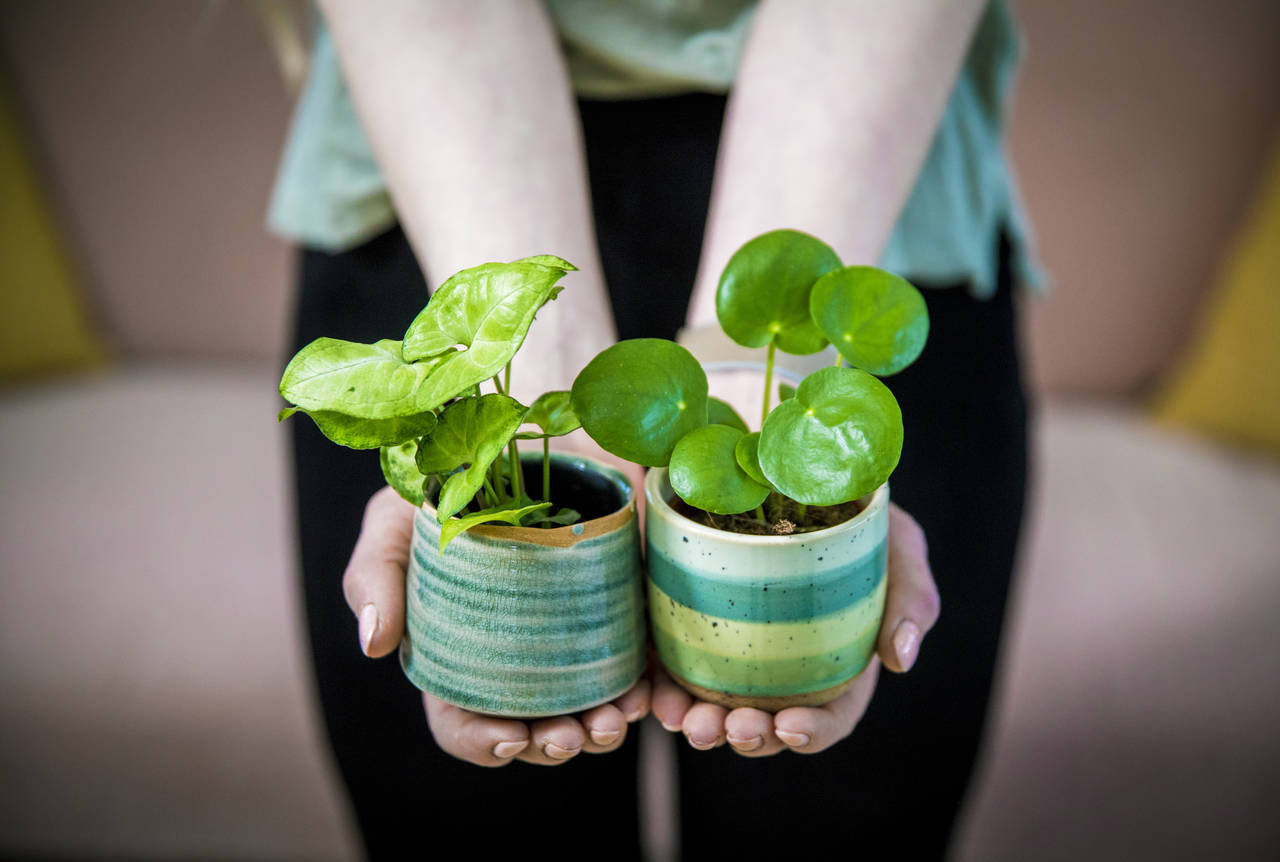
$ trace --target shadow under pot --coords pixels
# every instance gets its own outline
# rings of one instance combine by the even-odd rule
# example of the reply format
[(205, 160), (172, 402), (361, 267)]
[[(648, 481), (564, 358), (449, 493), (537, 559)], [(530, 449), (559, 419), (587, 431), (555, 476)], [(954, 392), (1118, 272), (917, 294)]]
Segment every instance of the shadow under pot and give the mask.
[[(578, 524), (547, 529), (493, 524), (475, 527), (454, 538), (442, 555), (434, 489), (416, 515), (406, 590), (406, 634), (399, 651), (403, 671), (418, 688), (464, 709), (496, 716), (530, 718), (578, 712), (610, 701), (634, 686), (645, 666), (646, 656), (635, 489), (622, 473), (585, 457), (552, 454), (551, 493), (556, 505), (576, 509), (583, 517)], [(522, 460), (527, 487), (541, 487), (541, 455)]]
[(859, 515), (823, 530), (781, 536), (741, 534), (715, 529), (686, 518), (669, 504), (675, 497), (664, 469), (654, 469), (646, 476), (646, 530), (650, 617), (655, 648), (670, 677), (697, 698), (731, 708), (748, 706), (772, 712), (792, 706), (814, 706), (829, 702), (845, 691), (874, 655), (887, 592), (888, 484), (877, 489)]

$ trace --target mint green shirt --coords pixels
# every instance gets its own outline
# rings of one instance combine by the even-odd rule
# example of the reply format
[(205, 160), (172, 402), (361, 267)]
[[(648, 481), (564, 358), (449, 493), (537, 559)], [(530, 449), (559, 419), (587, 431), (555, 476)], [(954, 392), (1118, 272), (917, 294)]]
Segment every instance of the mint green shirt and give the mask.
[[(920, 174), (880, 260), (881, 267), (927, 283), (969, 283), (977, 296), (990, 296), (996, 286), (995, 242), (1002, 227), (1011, 235), (1015, 275), (1028, 284), (1040, 283), (1031, 242), (1002, 140), (1006, 103), (1018, 57), (1018, 34), (1003, 0), (993, 0), (983, 14)], [(733, 81), (754, 10), (754, 0), (545, 0), (558, 29), (576, 92), (588, 98), (638, 98), (690, 92), (727, 93)], [(328, 34), (320, 28), (308, 80), (297, 107), (271, 201), (267, 222), (275, 232), (304, 245), (332, 252), (353, 248), (397, 222), (386, 187), (351, 103)]]

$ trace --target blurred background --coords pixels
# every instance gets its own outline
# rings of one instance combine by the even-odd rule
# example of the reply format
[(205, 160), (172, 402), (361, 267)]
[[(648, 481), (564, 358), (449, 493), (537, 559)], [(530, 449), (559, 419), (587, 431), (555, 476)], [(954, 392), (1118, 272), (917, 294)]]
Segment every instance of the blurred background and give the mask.
[[(349, 818), (319, 733), (295, 603), (283, 432), (274, 421), (289, 302), (291, 251), (262, 227), (302, 57), (282, 20), (306, 11), (294, 3), (0, 0), (0, 855), (9, 858), (357, 859)], [(1053, 290), (1021, 303), (1036, 411), (1032, 496), (995, 710), (977, 780), (952, 855), (956, 860), (1277, 858), (1280, 833), (1280, 325), (1280, 5), (1270, 0), (1012, 0), (1029, 48), (1015, 100), (1010, 145)], [(659, 804), (652, 839), (658, 855), (668, 845)]]

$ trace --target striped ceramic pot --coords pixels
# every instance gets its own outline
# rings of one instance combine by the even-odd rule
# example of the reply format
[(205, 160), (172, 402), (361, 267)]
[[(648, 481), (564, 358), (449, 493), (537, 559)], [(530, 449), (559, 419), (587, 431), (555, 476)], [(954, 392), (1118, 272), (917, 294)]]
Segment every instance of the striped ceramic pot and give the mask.
[(770, 711), (826, 703), (842, 693), (873, 656), (884, 608), (887, 568), (888, 486), (880, 486), (863, 512), (842, 524), (818, 531), (784, 536), (745, 535), (714, 529), (687, 519), (668, 504), (674, 497), (665, 470), (651, 470), (646, 481), (646, 531), (650, 615), (656, 651), (671, 676), (695, 697), (731, 708), (749, 706)]
[(399, 650), (403, 671), (417, 687), (465, 709), (497, 716), (531, 718), (576, 712), (613, 700), (637, 682), (646, 660), (635, 489), (622, 473), (585, 458), (553, 454), (552, 495), (565, 506), (588, 508), (564, 490), (567, 483), (596, 496), (598, 516), (571, 526), (547, 529), (484, 525), (460, 534), (441, 555), (437, 516), (430, 502), (417, 512), (406, 590), (407, 632)]

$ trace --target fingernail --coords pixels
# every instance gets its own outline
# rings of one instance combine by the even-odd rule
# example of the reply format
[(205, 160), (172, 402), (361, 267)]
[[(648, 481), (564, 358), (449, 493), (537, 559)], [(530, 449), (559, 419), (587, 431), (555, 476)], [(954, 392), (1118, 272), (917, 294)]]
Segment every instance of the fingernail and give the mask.
[(647, 710), (643, 707), (637, 707), (624, 715), (627, 723), (632, 723), (641, 719), (647, 714)]
[(714, 748), (719, 740), (719, 736), (707, 741), (696, 740), (691, 736), (686, 736), (691, 746), (699, 750), (708, 750)]
[(810, 737), (806, 734), (775, 729), (775, 735), (788, 746), (792, 748), (802, 748), (808, 745), (810, 741)]
[(919, 629), (915, 623), (910, 620), (903, 620), (898, 626), (893, 637), (894, 650), (903, 671), (909, 670), (913, 665), (917, 655), (920, 635)]
[(377, 609), (371, 602), (362, 607), (359, 616), (358, 625), (360, 641), (363, 652), (368, 655), (371, 642), (378, 628), (378, 618)]
[(520, 741), (508, 741), (497, 743), (492, 750), (494, 756), (501, 759), (507, 759), (518, 754), (526, 748), (528, 744), (528, 740), (522, 740)]
[(546, 743), (543, 749), (546, 756), (556, 760), (566, 760), (578, 753), (578, 749), (571, 749), (563, 748), (552, 743)]
[(726, 740), (737, 750), (747, 752), (754, 751), (763, 745), (763, 739), (759, 736), (743, 739), (728, 736)]
[(620, 731), (606, 731), (590, 730), (590, 738), (598, 745), (609, 745), (616, 741), (620, 735)]
[(665, 722), (661, 722), (664, 729), (670, 732), (680, 732), (683, 728), (679, 725), (671, 725)]

